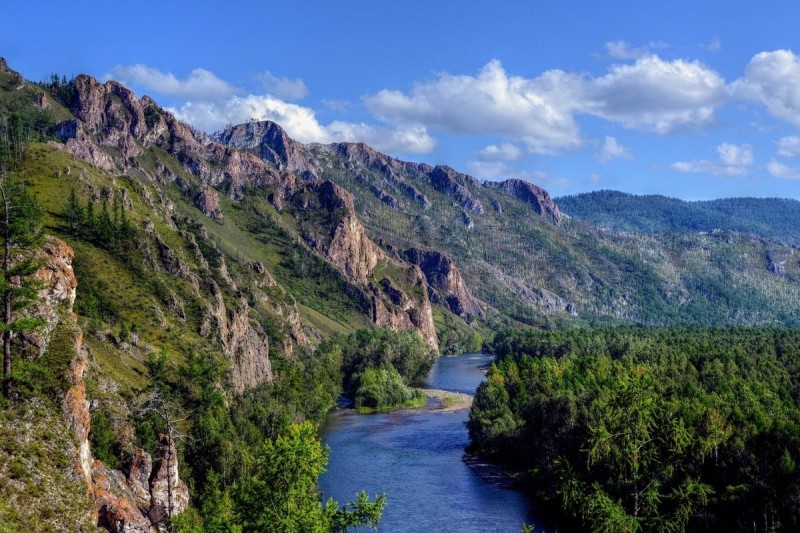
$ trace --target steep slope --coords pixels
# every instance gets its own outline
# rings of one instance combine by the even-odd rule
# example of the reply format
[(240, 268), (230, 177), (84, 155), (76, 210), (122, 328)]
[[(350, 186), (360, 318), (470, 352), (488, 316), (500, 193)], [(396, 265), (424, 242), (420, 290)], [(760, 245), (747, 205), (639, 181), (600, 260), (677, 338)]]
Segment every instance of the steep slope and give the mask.
[[(518, 179), (484, 183), (447, 167), (405, 162), (389, 157), (359, 143), (302, 144), (292, 140), (276, 124), (254, 122), (230, 127), (212, 138), (258, 156), (280, 168), (288, 168), (309, 179), (323, 178), (336, 182), (354, 195), (355, 208), (372, 238), (394, 256), (404, 256), (404, 250), (415, 249), (423, 253), (445, 253), (468, 289), (491, 311), (526, 322), (539, 324), (561, 319), (618, 320), (660, 324), (798, 324), (799, 264), (791, 247), (764, 242), (756, 235), (748, 236), (743, 226), (721, 226), (746, 233), (687, 234), (649, 237), (604, 231), (564, 216), (556, 203), (542, 188)], [(678, 232), (688, 228), (672, 226), (670, 205), (651, 218)], [(447, 274), (423, 269), (432, 288)], [(718, 202), (708, 208), (716, 220), (730, 203)], [(447, 301), (456, 295), (441, 295), (440, 301)], [(751, 220), (764, 219), (757, 212)]]
[[(187, 208), (176, 204), (192, 201), (207, 216), (226, 225), (235, 225), (255, 255), (259, 255), (256, 229), (267, 225), (298, 246), (315, 253), (338, 270), (343, 278), (337, 284), (350, 287), (343, 293), (351, 295), (348, 307), (356, 314), (378, 306), (383, 312), (366, 314), (377, 324), (393, 328), (417, 329), (434, 349), (438, 344), (427, 299), (427, 288), (416, 297), (406, 294), (402, 307), (380, 286), (369, 283), (372, 272), (383, 253), (366, 235), (356, 215), (350, 194), (330, 182), (321, 180), (301, 181), (290, 171), (282, 171), (250, 154), (213, 142), (179, 122), (146, 97), (139, 100), (128, 90), (116, 82), (100, 83), (87, 76), (77, 76), (70, 101), (64, 102), (76, 118), (58, 124), (54, 129), (68, 152), (104, 170), (133, 176), (170, 198), (169, 210), (187, 212)], [(192, 277), (179, 261), (171, 266), (172, 274), (191, 277), (193, 286), (210, 297), (212, 305), (205, 332), (218, 331), (218, 342), (244, 371), (239, 374), (257, 382), (269, 378), (269, 366), (255, 363), (250, 354), (261, 351), (255, 358), (265, 359), (266, 344), (256, 340), (260, 332), (247, 330), (246, 305), (234, 304), (227, 320), (218, 284), (202, 283), (202, 276)], [(237, 214), (226, 216), (215, 189), (236, 206)], [(179, 217), (169, 223), (185, 231), (196, 222)], [(229, 329), (248, 341), (241, 345), (225, 338)], [(318, 301), (317, 313), (328, 314), (325, 301)], [(224, 284), (235, 292), (237, 287), (222, 274)], [(393, 258), (401, 267), (411, 271), (411, 266)], [(159, 254), (171, 254), (159, 243)], [(398, 280), (395, 285), (402, 288), (404, 283)]]

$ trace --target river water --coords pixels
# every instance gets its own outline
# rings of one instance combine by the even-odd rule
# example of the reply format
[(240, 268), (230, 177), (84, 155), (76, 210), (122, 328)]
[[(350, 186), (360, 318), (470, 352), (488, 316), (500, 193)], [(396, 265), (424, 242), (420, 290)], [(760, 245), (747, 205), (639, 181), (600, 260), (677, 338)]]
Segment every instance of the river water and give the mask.
[[(481, 479), (462, 459), (468, 436), (464, 424), (468, 416), (468, 409), (453, 411), (415, 410), (365, 415), (356, 414), (352, 410), (340, 409), (330, 413), (322, 431), (322, 439), (331, 449), (327, 471), (320, 479), (320, 487), (325, 499), (332, 497), (341, 504), (355, 499), (356, 492), (363, 489), (371, 496), (386, 492), (387, 502), (379, 527), (380, 532), (451, 532), (456, 533), (519, 532), (523, 523), (535, 524), (537, 533), (541, 531), (541, 521), (534, 515), (531, 501), (520, 492), (496, 486)], [(483, 354), (468, 354), (462, 356), (437, 360), (426, 383), (428, 387), (472, 394), (484, 377), (481, 367), (491, 361), (491, 357)]]

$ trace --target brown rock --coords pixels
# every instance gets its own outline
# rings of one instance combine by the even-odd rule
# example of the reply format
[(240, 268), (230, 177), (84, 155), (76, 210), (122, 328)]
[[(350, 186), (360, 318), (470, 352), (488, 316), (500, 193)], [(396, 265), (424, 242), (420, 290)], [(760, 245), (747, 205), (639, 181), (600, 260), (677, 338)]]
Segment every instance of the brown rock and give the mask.
[(177, 453), (174, 442), (166, 435), (159, 435), (159, 442), (153, 469), (149, 482), (151, 501), (148, 517), (153, 524), (160, 524), (170, 517), (180, 514), (188, 507), (189, 500), (188, 487), (179, 479)]
[(459, 271), (450, 257), (438, 251), (425, 251), (414, 248), (409, 248), (400, 255), (408, 262), (419, 266), (426, 278), (428, 285), (435, 293), (439, 300), (454, 313), (464, 318), (471, 317), (485, 317), (485, 314), (479, 302), (471, 293)]
[(215, 190), (205, 185), (195, 199), (195, 203), (198, 208), (204, 215), (212, 219), (221, 220), (224, 218), (220, 208), (219, 198)]

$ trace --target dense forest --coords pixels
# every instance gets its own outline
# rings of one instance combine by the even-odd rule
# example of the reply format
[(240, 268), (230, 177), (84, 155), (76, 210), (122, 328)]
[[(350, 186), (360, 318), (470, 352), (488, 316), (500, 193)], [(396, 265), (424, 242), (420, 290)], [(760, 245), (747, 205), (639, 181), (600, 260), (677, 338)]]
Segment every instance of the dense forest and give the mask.
[(800, 472), (797, 467), (800, 431), (800, 332), (792, 330), (752, 329), (651, 329), (638, 326), (592, 330), (585, 329), (551, 332), (515, 330), (498, 334), (493, 346), (500, 358), (477, 393), (468, 424), (473, 452), (486, 455), (525, 473), (531, 489), (585, 529), (595, 531), (796, 531), (800, 523)]
[(792, 199), (764, 198), (734, 198), (703, 201), (688, 201), (657, 195), (634, 195), (616, 191), (603, 190), (588, 193), (557, 198), (557, 203), (564, 212), (575, 219), (618, 231), (651, 233), (731, 231), (757, 235), (773, 241), (796, 246), (800, 245), (800, 202)]

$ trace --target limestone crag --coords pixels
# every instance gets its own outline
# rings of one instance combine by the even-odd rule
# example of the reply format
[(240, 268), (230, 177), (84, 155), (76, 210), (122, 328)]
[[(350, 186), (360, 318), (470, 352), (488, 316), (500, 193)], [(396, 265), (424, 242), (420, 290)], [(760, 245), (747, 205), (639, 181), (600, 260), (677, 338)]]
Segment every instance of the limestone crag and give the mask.
[(444, 304), (455, 314), (463, 318), (476, 317), (485, 318), (485, 313), (479, 302), (471, 293), (458, 269), (450, 257), (438, 251), (411, 248), (402, 252), (401, 256), (411, 264), (418, 265), (423, 273), (430, 288), (431, 298), (434, 302)]

